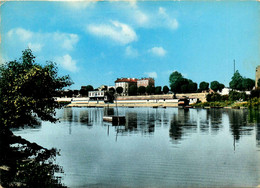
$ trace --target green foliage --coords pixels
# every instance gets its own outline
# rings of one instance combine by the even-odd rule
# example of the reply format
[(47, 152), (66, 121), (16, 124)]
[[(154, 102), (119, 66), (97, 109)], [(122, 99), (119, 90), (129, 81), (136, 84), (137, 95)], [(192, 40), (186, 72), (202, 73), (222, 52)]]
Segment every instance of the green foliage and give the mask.
[(200, 103), (192, 104), (192, 106), (197, 107), (218, 107), (222, 108), (225, 107), (230, 106), (234, 103), (230, 101), (215, 101), (213, 102), (208, 102)]
[(1, 126), (12, 127), (18, 127), (26, 125), (32, 125), (37, 123), (36, 118), (53, 122), (57, 120), (54, 116), (55, 114), (55, 109), (59, 107), (59, 103), (55, 101), (53, 97), (57, 95), (57, 92), (63, 89), (63, 88), (72, 84), (69, 76), (58, 77), (57, 68), (54, 63), (50, 62), (43, 66), (39, 64), (35, 63), (35, 58), (30, 49), (26, 49), (22, 54), (20, 61), (11, 61), (5, 64), (1, 65), (0, 70), (0, 116)]
[(246, 78), (242, 77), (238, 71), (236, 71), (233, 76), (230, 83), (229, 84), (231, 89), (240, 90), (252, 90), (255, 84), (255, 81), (249, 78)]
[(112, 87), (110, 88), (109, 89), (109, 93), (113, 95), (114, 95), (116, 90)]
[(213, 91), (217, 92), (218, 91), (223, 91), (221, 90), (225, 87), (224, 84), (222, 84), (217, 81), (213, 81), (210, 83), (210, 87)]
[(257, 82), (257, 87), (260, 87), (260, 77)]
[(175, 93), (187, 93), (196, 92), (197, 90), (197, 83), (194, 83), (192, 80), (184, 78), (181, 73), (180, 73), (176, 71), (170, 75), (169, 79), (171, 90), (172, 91)]
[(249, 98), (248, 97), (245, 92), (240, 92), (242, 93), (234, 91), (230, 91), (229, 94), (229, 100), (232, 101), (241, 100), (245, 101)]
[(191, 80), (189, 80), (188, 88), (188, 92), (190, 93), (197, 92), (197, 87), (198, 89), (197, 83), (196, 83)]
[(260, 96), (260, 88), (258, 88), (256, 89), (251, 91), (250, 98), (255, 98), (255, 97), (259, 98)]
[(222, 100), (222, 96), (221, 95), (217, 93), (212, 93), (214, 94), (209, 94), (206, 96), (207, 102), (211, 102), (220, 101)]
[(229, 84), (229, 85), (231, 89), (242, 90), (243, 86), (242, 85), (243, 78), (238, 71), (236, 71), (233, 76)]
[(248, 78), (244, 78), (242, 82), (243, 90), (245, 90), (249, 91), (253, 89), (255, 85), (255, 81), (252, 79)]
[(148, 95), (152, 94), (152, 90), (154, 90), (152, 88), (154, 87), (150, 85), (149, 84), (146, 88), (146, 92)]
[(169, 92), (169, 87), (168, 86), (164, 86), (163, 89), (163, 93), (166, 94)]
[(131, 85), (129, 88), (129, 92), (128, 92), (130, 96), (136, 95), (137, 93), (137, 86), (135, 85)]
[(174, 87), (172, 86), (175, 85), (179, 80), (183, 78), (182, 74), (177, 71), (175, 71), (172, 73), (171, 74), (169, 77), (170, 87)]
[[(54, 173), (63, 173), (62, 168), (55, 164), (55, 159), (56, 155), (60, 155), (56, 149), (51, 149), (49, 150), (40, 146), (35, 143), (31, 143), (24, 139), (18, 136), (13, 135), (10, 130), (0, 129), (0, 166), (7, 166), (10, 170), (4, 170), (0, 169), (0, 178), (1, 186), (6, 187), (26, 187), (30, 188), (39, 187), (66, 187), (61, 184), (61, 178)], [(10, 146), (12, 145), (18, 145), (16, 146)]]
[(88, 92), (90, 91), (94, 91), (94, 89), (92, 85), (88, 85), (86, 86), (82, 86), (80, 90), (80, 94), (85, 97), (88, 96)]
[(117, 86), (116, 91), (118, 94), (122, 94), (123, 90), (123, 88), (122, 87), (118, 87)]
[(138, 88), (138, 92), (140, 95), (145, 94), (146, 90), (147, 89), (143, 86), (141, 86)]
[(251, 99), (248, 101), (248, 108), (253, 109), (259, 109), (260, 107), (260, 98), (255, 97)]
[(209, 83), (204, 81), (199, 84), (199, 88), (201, 91), (206, 90), (210, 89), (209, 88)]
[(161, 86), (157, 86), (156, 88), (155, 86), (155, 94), (161, 94), (162, 92), (162, 87)]

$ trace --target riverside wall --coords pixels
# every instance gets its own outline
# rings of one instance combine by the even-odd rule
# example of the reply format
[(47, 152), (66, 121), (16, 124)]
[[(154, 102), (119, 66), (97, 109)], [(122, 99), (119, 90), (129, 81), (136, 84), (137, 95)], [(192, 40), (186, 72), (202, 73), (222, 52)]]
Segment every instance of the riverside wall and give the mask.
[(86, 98), (73, 98), (68, 106), (69, 107), (117, 107), (115, 106), (122, 107), (177, 107), (178, 105), (178, 98), (184, 97), (185, 96), (191, 98), (198, 98), (200, 101), (205, 102), (207, 93), (191, 93), (187, 94), (176, 94), (177, 99), (173, 99), (174, 95), (173, 94), (159, 95), (153, 95), (133, 96), (120, 96), (116, 98), (118, 99), (111, 104), (105, 103), (103, 102), (105, 101), (90, 101)]

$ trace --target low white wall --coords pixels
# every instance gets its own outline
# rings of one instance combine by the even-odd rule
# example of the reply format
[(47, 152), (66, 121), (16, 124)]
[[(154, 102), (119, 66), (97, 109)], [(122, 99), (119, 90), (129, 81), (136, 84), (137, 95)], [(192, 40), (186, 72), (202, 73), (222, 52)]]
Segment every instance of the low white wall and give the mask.
[(72, 98), (56, 98), (55, 100), (59, 102), (71, 102)]
[(159, 100), (122, 100), (114, 101), (115, 104), (116, 102), (119, 103), (178, 103), (178, 99), (164, 99), (166, 100), (161, 99)]

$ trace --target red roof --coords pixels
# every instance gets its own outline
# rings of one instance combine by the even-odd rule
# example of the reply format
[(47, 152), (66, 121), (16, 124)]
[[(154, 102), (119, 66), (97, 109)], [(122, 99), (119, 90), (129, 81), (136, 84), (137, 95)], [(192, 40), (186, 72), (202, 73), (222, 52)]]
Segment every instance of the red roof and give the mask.
[(140, 79), (132, 78), (118, 78), (115, 82), (115, 83), (120, 82), (130, 82), (135, 83)]

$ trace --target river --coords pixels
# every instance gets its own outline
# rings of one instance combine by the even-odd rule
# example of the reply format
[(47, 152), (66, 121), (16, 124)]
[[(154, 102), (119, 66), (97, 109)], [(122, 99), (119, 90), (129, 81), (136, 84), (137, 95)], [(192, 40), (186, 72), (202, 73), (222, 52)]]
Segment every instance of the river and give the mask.
[(260, 185), (260, 135), (259, 112), (251, 114), (248, 110), (222, 109), (191, 109), (187, 110), (175, 108), (118, 108), (118, 114), (126, 116), (126, 124), (122, 126), (116, 126), (102, 121), (103, 114), (110, 114), (117, 113), (117, 109), (89, 108), (64, 108), (57, 111), (57, 116), (61, 120), (57, 123), (42, 122), (40, 127), (15, 130), (15, 134), (44, 147), (50, 148), (54, 147), (60, 150), (61, 155), (57, 157), (56, 162), (63, 167), (64, 173), (62, 183), (70, 187), (255, 187)]

